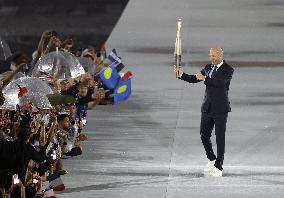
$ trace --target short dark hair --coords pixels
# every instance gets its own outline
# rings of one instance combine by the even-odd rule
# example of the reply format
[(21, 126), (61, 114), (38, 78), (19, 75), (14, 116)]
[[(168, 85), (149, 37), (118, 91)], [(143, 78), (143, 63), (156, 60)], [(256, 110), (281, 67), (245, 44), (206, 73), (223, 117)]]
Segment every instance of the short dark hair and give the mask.
[(20, 142), (24, 142), (26, 141), (30, 138), (31, 132), (31, 128), (26, 126), (25, 127), (21, 127), (17, 129), (17, 134), (18, 140), (22, 141)]
[(60, 114), (58, 115), (57, 116), (57, 121), (59, 122), (63, 121), (66, 117), (70, 117), (69, 116), (68, 114)]
[(83, 88), (88, 88), (89, 86), (89, 81), (85, 80), (80, 82), (79, 82), (77, 86), (78, 89)]
[(21, 116), (20, 119), (20, 126), (19, 127), (21, 128), (30, 127), (30, 122), (32, 119), (32, 117), (31, 116), (26, 114), (26, 115)]
[(28, 58), (26, 54), (24, 52), (20, 51), (15, 51), (12, 56), (7, 59), (9, 61), (13, 61), (16, 65), (24, 62), (28, 62)]

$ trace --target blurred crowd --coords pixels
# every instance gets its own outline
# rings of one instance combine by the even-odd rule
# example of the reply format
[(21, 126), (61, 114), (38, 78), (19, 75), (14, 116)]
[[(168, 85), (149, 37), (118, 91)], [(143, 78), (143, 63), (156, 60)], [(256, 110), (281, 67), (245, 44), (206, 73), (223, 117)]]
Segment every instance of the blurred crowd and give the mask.
[[(82, 141), (87, 140), (87, 136), (84, 132), (84, 128), (87, 123), (87, 111), (93, 108), (97, 105), (104, 105), (113, 104), (113, 90), (106, 87), (99, 77), (99, 72), (104, 68), (108, 66), (111, 62), (107, 57), (104, 47), (97, 48), (90, 45), (84, 49), (77, 46), (73, 40), (69, 38), (62, 41), (55, 31), (46, 31), (42, 33), (37, 50), (30, 56), (20, 51), (16, 51), (6, 58), (0, 61), (0, 170), (0, 197), (45, 197), (46, 188), (53, 189), (55, 188), (50, 179), (53, 174), (63, 175), (68, 174), (68, 170), (65, 170), (63, 161), (68, 158), (80, 155), (83, 153)], [(12, 108), (8, 108), (2, 105), (9, 102), (10, 98), (5, 98), (2, 92), (8, 86), (16, 79), (23, 76), (29, 77), (39, 61), (44, 55), (57, 51), (70, 53), (77, 57), (81, 62), (85, 72), (75, 77), (69, 77), (63, 78), (53, 74), (47, 74), (42, 71), (40, 78), (54, 90), (54, 94), (49, 97), (52, 108), (42, 108), (31, 101), (27, 99), (22, 103), (18, 103)], [(28, 91), (25, 86), (18, 85), (18, 91), (17, 98), (22, 98)], [(50, 186), (44, 186), (44, 184), (49, 181)], [(119, 71), (119, 75), (123, 78), (123, 73)]]

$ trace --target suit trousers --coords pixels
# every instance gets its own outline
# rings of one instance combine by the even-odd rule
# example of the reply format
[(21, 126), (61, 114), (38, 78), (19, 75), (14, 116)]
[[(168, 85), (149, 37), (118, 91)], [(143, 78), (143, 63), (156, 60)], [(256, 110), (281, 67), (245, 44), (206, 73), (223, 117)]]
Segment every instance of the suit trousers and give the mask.
[[(225, 135), (228, 113), (217, 113), (209, 112), (211, 113), (203, 112), (202, 113), (201, 117), (200, 132), (201, 138), (207, 157), (210, 161), (216, 160), (215, 163), (215, 167), (221, 170), (223, 170), (222, 166), (223, 164), (225, 149)], [(211, 140), (212, 131), (214, 127), (215, 125), (215, 130), (217, 149), (217, 158), (213, 150)]]

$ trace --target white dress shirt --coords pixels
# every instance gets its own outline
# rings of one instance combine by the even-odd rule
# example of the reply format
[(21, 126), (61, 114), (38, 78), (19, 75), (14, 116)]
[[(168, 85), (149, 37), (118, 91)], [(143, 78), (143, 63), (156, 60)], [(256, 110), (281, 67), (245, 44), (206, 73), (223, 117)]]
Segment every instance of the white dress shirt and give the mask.
[(221, 64), (222, 66), (224, 62), (223, 60), (218, 64), (216, 65), (217, 67), (216, 71), (220, 68)]

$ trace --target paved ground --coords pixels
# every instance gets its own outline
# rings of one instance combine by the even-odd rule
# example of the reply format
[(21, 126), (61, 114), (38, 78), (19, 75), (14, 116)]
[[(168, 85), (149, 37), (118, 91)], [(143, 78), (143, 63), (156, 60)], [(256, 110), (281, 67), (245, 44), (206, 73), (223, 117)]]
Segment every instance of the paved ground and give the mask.
[[(183, 0), (177, 1), (163, 0), (149, 1), (131, 0), (108, 41), (109, 48), (116, 47), (125, 64), (135, 75), (133, 81), (133, 96), (128, 101), (116, 106), (101, 106), (90, 112), (87, 129), (90, 139), (85, 144), (85, 152), (81, 157), (73, 158), (63, 161), (70, 173), (63, 178), (67, 187), (66, 191), (59, 196), (64, 197), (94, 197), (141, 198), (226, 197), (282, 197), (284, 190), (284, 151), (282, 147), (284, 139), (283, 127), (284, 119), (284, 106), (283, 79), (284, 67), (271, 67), (283, 63), (284, 43), (282, 36), (284, 16), (282, 12), (284, 5), (282, 1), (246, 0), (221, 0), (211, 1)], [(183, 17), (183, 49), (188, 50), (183, 54), (184, 70), (189, 73), (194, 73), (201, 68), (194, 63), (207, 61), (209, 47), (215, 43), (219, 43), (225, 51), (225, 58), (235, 66), (235, 72), (231, 85), (230, 95), (232, 106), (227, 128), (226, 152), (224, 164), (224, 178), (212, 178), (204, 177), (202, 171), (206, 159), (199, 136), (200, 109), (204, 88), (203, 84), (190, 85), (176, 79), (169, 66), (173, 59), (172, 55), (175, 37), (175, 22), (178, 17)], [(258, 64), (265, 67), (238, 67), (238, 62), (248, 66)]]

